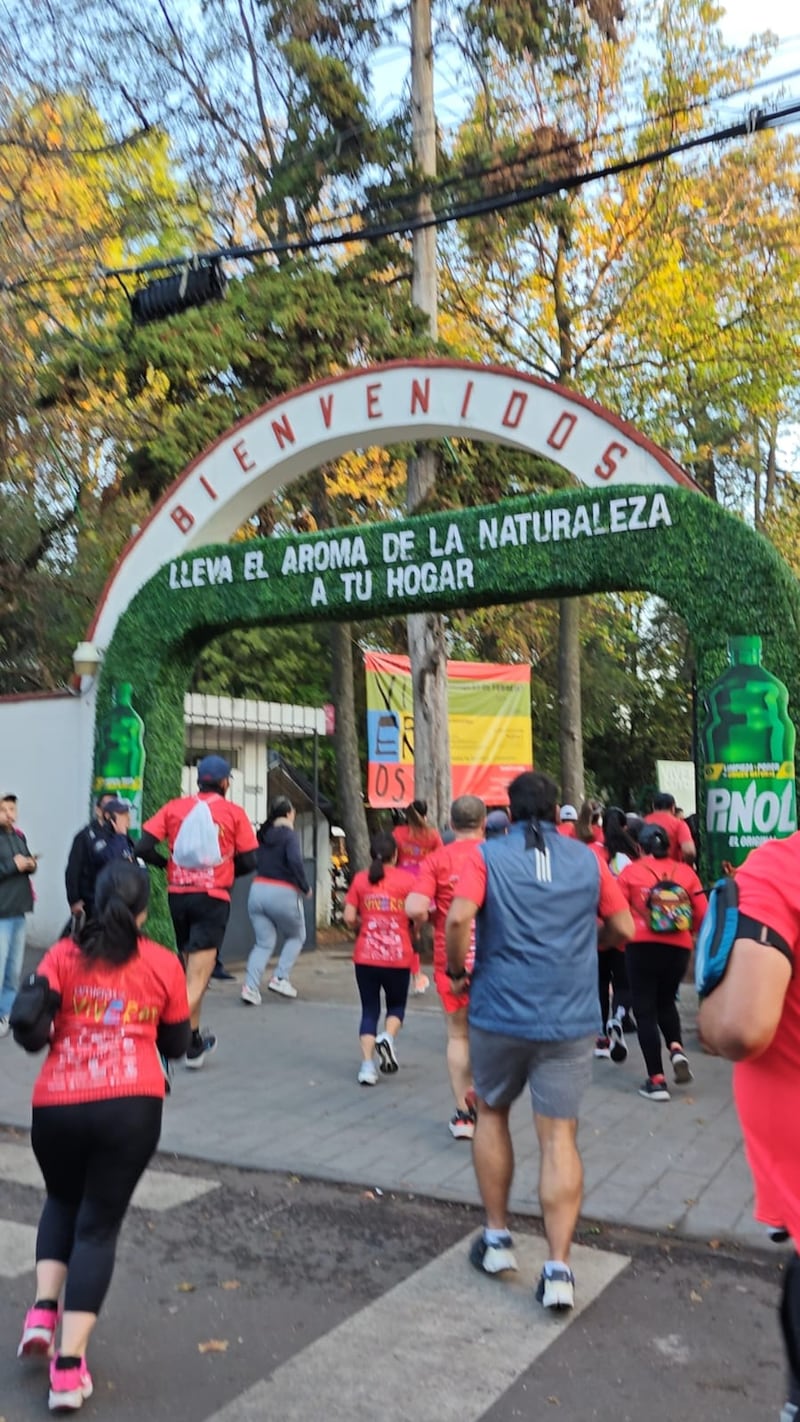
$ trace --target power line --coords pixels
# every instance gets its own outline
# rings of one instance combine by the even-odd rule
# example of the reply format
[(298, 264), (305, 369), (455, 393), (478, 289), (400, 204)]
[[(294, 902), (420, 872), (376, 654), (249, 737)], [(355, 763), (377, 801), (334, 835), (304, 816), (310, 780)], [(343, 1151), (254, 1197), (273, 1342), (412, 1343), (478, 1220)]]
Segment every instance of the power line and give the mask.
[(458, 203), (426, 216), (409, 216), (360, 228), (349, 228), (340, 232), (265, 244), (229, 246), (188, 258), (158, 259), (132, 266), (102, 269), (105, 277), (144, 276), (151, 272), (179, 269), (196, 257), (200, 260), (244, 260), (270, 255), (281, 256), (405, 234), (478, 216), (500, 213), (534, 201), (579, 189), (588, 185), (653, 165), (694, 150), (744, 137), (791, 122), (800, 112), (800, 100), (794, 100), (770, 111), (753, 109), (743, 120), (705, 134), (679, 140), (633, 158), (622, 159), (599, 168), (540, 181), (509, 193)]

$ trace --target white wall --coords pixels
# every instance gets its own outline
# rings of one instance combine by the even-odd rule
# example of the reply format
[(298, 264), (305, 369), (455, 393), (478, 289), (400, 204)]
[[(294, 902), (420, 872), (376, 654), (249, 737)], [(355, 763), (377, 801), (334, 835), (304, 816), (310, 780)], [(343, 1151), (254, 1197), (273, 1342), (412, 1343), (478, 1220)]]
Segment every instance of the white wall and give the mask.
[[(0, 697), (0, 795), (14, 793), (18, 798), (18, 822), (32, 851), (42, 856), (35, 879), (36, 901), (33, 915), (28, 920), (28, 943), (44, 948), (55, 940), (69, 916), (63, 877), (73, 836), (89, 821), (95, 708), (94, 682), (84, 692)], [(231, 798), (244, 806), (257, 824), (266, 814), (266, 789), (257, 768), (266, 764), (266, 745), (256, 746), (256, 737), (234, 730), (229, 739), (240, 742), (246, 770), (233, 772)], [(320, 815), (318, 825), (318, 889), (317, 920), (321, 925), (329, 920), (330, 890), (330, 850), (328, 822)], [(311, 813), (298, 818), (305, 857), (312, 857)], [(187, 768), (183, 781), (188, 794), (194, 791), (193, 774)]]
[(42, 856), (35, 879), (36, 901), (33, 915), (28, 919), (28, 942), (46, 948), (57, 936), (69, 916), (63, 879), (71, 841), (80, 827), (88, 822), (94, 717), (94, 697), (91, 691), (86, 695), (61, 694), (0, 699), (0, 794), (15, 793), (18, 797), (18, 824), (26, 836), (31, 851)]

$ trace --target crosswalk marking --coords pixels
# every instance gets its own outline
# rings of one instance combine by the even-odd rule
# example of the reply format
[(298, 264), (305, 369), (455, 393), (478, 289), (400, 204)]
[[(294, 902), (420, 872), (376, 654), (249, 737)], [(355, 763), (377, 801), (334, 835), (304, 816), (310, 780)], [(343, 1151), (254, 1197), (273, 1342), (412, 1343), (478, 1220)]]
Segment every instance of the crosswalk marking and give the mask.
[(34, 1227), (0, 1219), (0, 1277), (15, 1278), (34, 1269), (36, 1232)]
[[(576, 1308), (569, 1314), (554, 1317), (534, 1302), (533, 1291), (547, 1251), (543, 1238), (515, 1235), (515, 1251), (521, 1271), (505, 1280), (482, 1277), (466, 1261), (467, 1241), (462, 1241), (289, 1360), (216, 1413), (208, 1422), (262, 1422), (270, 1416), (285, 1422), (308, 1422), (309, 1417), (320, 1416), (322, 1401), (327, 1422), (409, 1422), (476, 1422), (609, 1285), (629, 1263), (627, 1256), (576, 1246), (571, 1260), (576, 1276)], [(424, 1339), (426, 1386), (417, 1382), (417, 1362)]]
[[(206, 1178), (165, 1171), (147, 1170), (137, 1186), (132, 1201), (134, 1207), (155, 1212), (161, 1212), (189, 1202), (219, 1188), (219, 1182)], [(43, 1190), (41, 1172), (29, 1146), (3, 1142), (0, 1146), (0, 1180)]]

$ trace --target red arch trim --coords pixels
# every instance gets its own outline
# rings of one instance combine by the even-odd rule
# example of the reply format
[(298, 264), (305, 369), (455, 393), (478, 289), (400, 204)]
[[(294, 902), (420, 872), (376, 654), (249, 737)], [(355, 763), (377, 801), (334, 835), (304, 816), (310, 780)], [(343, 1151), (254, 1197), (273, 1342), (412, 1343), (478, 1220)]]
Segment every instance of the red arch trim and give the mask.
[(621, 418), (592, 399), (559, 384), (512, 368), (493, 364), (480, 364), (466, 360), (431, 357), (416, 359), (399, 359), (374, 366), (353, 368), (326, 379), (312, 381), (276, 396), (229, 428), (195, 457), (162, 495), (144, 522), (124, 547), (108, 577), (87, 634), (91, 640), (111, 588), (121, 574), (128, 556), (167, 503), (174, 499), (181, 486), (199, 464), (207, 459), (211, 452), (237, 432), (245, 429), (253, 422), (288, 400), (313, 390), (323, 391), (357, 378), (381, 374), (389, 370), (427, 368), (472, 371), (509, 378), (557, 394), (567, 402), (588, 410), (651, 455), (675, 483), (697, 492), (703, 491), (682, 466), (651, 440)]

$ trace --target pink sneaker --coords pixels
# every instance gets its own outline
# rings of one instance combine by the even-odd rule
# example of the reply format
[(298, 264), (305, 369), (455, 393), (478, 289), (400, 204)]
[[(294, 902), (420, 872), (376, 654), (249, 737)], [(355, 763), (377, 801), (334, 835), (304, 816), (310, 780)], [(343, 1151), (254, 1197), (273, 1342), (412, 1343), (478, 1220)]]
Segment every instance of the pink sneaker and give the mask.
[(59, 1356), (57, 1353), (50, 1365), (50, 1389), (48, 1403), (50, 1411), (77, 1411), (92, 1394), (93, 1390), (92, 1380), (84, 1357), (77, 1366), (67, 1369), (59, 1369), (55, 1366)]
[(28, 1311), (25, 1318), (22, 1337), (17, 1350), (18, 1358), (47, 1355), (52, 1358), (54, 1351), (54, 1341), (58, 1315), (56, 1310), (33, 1307)]

